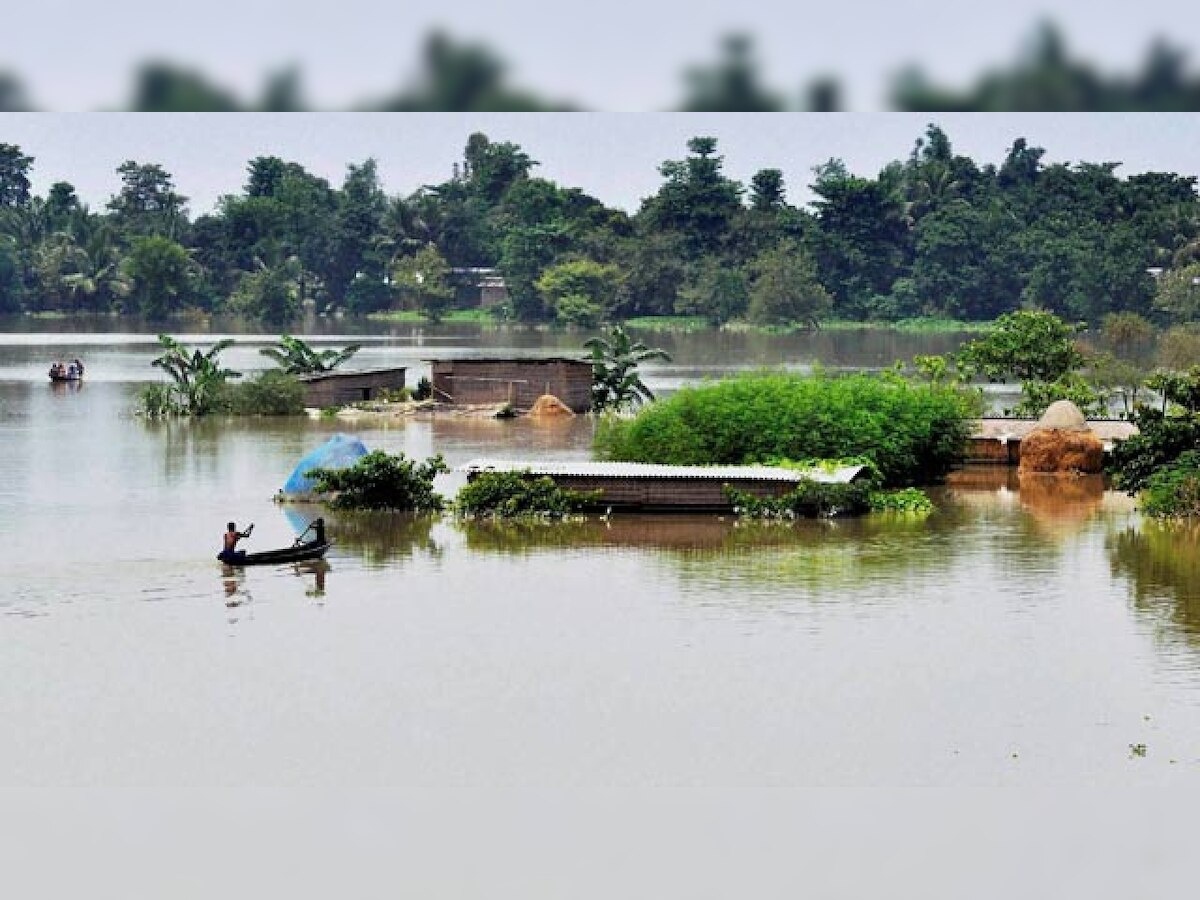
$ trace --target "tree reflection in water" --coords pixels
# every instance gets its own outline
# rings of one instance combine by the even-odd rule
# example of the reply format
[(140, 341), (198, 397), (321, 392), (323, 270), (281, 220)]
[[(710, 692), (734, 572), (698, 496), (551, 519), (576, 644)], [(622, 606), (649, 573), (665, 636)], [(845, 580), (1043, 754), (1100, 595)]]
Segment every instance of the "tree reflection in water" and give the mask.
[(1128, 580), (1135, 610), (1160, 617), (1171, 623), (1191, 644), (1200, 644), (1200, 523), (1144, 520), (1108, 535), (1106, 546), (1113, 575)]

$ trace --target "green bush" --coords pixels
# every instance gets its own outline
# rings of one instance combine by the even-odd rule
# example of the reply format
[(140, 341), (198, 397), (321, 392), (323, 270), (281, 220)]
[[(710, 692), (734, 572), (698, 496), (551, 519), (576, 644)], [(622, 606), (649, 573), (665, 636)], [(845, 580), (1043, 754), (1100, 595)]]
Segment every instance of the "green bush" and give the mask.
[(352, 466), (339, 469), (314, 469), (309, 473), (319, 494), (330, 495), (330, 506), (341, 509), (381, 509), (424, 512), (442, 510), (445, 500), (432, 489), (435, 475), (449, 471), (441, 456), (435, 456), (419, 464), (402, 453), (394, 455), (377, 450), (364, 455)]
[(916, 488), (907, 488), (898, 490), (873, 492), (870, 496), (869, 503), (872, 512), (879, 512), (898, 513), (924, 516), (934, 511), (934, 505), (926, 493)]
[(532, 478), (528, 472), (487, 472), (479, 475), (462, 488), (455, 502), (455, 511), (461, 515), (506, 518), (537, 516), (565, 516), (597, 502), (603, 492), (579, 492), (562, 489), (549, 477)]
[(778, 498), (762, 498), (725, 486), (724, 492), (732, 504), (737, 515), (752, 518), (769, 519), (820, 518), (851, 515), (861, 515), (870, 509), (871, 488), (867, 483), (839, 483), (822, 482), (806, 479), (799, 482), (793, 490)]
[(973, 417), (979, 414), (979, 395), (947, 385), (915, 385), (889, 375), (814, 376), (804, 377), (781, 373), (746, 375), (684, 390), (644, 409), (633, 419), (604, 418), (598, 427), (596, 449), (603, 455), (616, 460), (701, 465), (757, 463), (780, 459), (867, 457), (877, 466), (886, 485), (900, 486), (938, 481), (961, 456)]
[(274, 416), (300, 415), (304, 413), (304, 392), (302, 384), (293, 376), (279, 370), (266, 370), (244, 382), (223, 384), (218, 392), (214, 406), (218, 411), (233, 415), (251, 415)]
[(1148, 480), (1141, 507), (1148, 515), (1159, 518), (1174, 517), (1200, 517), (1200, 451), (1191, 450), (1183, 453), (1172, 463), (1154, 473)]
[(1133, 420), (1138, 429), (1137, 433), (1126, 439), (1115, 443), (1108, 459), (1108, 470), (1112, 474), (1114, 486), (1135, 496), (1147, 487), (1151, 478), (1158, 470), (1170, 465), (1184, 453), (1200, 448), (1200, 417), (1192, 413), (1169, 415), (1160, 410), (1140, 405), (1134, 413)]

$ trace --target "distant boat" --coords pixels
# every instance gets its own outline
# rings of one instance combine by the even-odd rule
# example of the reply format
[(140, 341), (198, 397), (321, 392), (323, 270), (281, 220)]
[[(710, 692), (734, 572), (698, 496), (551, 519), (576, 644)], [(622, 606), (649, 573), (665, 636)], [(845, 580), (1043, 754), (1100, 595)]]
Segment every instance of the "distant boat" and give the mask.
[(49, 377), (51, 381), (55, 383), (72, 382), (78, 382), (83, 380), (83, 375), (63, 375), (51, 374)]
[(291, 547), (245, 554), (245, 556), (231, 560), (224, 558), (224, 554), (218, 554), (216, 559), (228, 565), (241, 566), (290, 563), (321, 558), (332, 545), (332, 541), (320, 542), (314, 541)]

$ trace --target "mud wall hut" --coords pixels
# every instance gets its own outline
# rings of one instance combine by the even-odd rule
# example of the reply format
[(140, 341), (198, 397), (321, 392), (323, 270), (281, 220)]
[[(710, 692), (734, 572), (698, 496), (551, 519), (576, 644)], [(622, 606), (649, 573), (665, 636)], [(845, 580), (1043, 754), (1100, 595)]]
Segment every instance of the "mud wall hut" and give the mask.
[(461, 405), (476, 405), (510, 403), (518, 410), (529, 410), (542, 394), (550, 394), (558, 398), (576, 414), (591, 411), (592, 366), (590, 362), (566, 358), (530, 358), (526, 359), (456, 359), (431, 361), (431, 380), (434, 401)]
[(303, 376), (299, 378), (305, 393), (305, 405), (309, 407), (323, 407), (340, 406), (352, 403), (380, 399), (383, 393), (405, 388), (406, 367), (396, 367), (344, 372), (336, 371)]

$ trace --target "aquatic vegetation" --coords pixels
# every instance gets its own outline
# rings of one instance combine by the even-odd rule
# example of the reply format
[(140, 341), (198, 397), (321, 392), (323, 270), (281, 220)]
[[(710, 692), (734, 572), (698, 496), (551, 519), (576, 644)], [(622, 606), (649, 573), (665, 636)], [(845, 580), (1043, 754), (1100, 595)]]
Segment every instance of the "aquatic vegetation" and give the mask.
[(866, 483), (820, 482), (805, 478), (793, 490), (777, 498), (763, 498), (726, 486), (724, 490), (738, 516), (760, 519), (828, 518), (836, 516), (861, 515), (870, 509), (871, 486)]
[(865, 457), (875, 463), (886, 485), (899, 486), (934, 482), (943, 477), (960, 457), (978, 407), (978, 395), (952, 386), (910, 383), (891, 375), (801, 376), (785, 373), (760, 373), (739, 376), (683, 390), (640, 411), (634, 419), (602, 419), (597, 430), (596, 449), (602, 455), (615, 460), (693, 465), (744, 464), (786, 459)]
[(402, 453), (395, 455), (376, 450), (361, 457), (354, 465), (338, 469), (313, 469), (307, 474), (314, 480), (317, 494), (326, 496), (330, 505), (338, 509), (383, 509), (421, 512), (442, 510), (445, 500), (432, 489), (435, 476), (450, 471), (440, 454), (419, 463)]
[(934, 511), (935, 507), (932, 501), (925, 492), (917, 488), (906, 488), (901, 490), (872, 492), (869, 498), (869, 505), (872, 512), (881, 512), (903, 514), (917, 516), (924, 516)]
[(279, 370), (268, 370), (260, 373), (244, 382), (223, 385), (214, 399), (213, 410), (233, 415), (252, 415), (275, 416), (302, 415), (304, 411), (304, 388), (295, 377)]
[(500, 518), (566, 516), (598, 501), (603, 492), (577, 492), (561, 488), (549, 477), (531, 478), (527, 472), (485, 472), (477, 476), (461, 489), (454, 503), (455, 513), (466, 516), (490, 516)]

